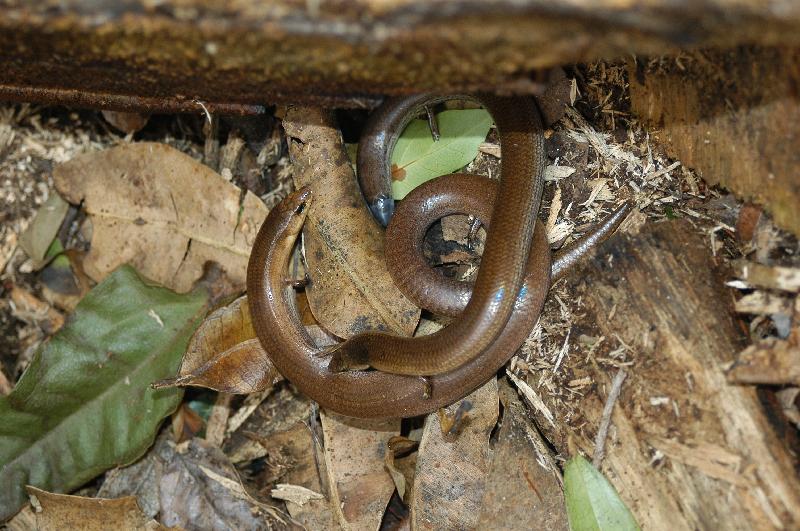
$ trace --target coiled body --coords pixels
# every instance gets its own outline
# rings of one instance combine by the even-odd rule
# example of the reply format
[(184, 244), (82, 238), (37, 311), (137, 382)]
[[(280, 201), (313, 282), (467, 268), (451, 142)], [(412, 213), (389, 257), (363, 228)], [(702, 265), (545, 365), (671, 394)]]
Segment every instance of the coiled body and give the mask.
[[(610, 235), (629, 211), (630, 205), (624, 204), (589, 234), (556, 256), (553, 264), (542, 224), (527, 218), (537, 216), (542, 177), (535, 170), (532, 181), (521, 188), (526, 198), (516, 198), (511, 208), (535, 204), (534, 211), (505, 210), (496, 206), (502, 200), (503, 186), (478, 176), (444, 176), (417, 188), (399, 206), (386, 243), (387, 259), (420, 266), (415, 271), (433, 275), (424, 279), (416, 274), (397, 278), (401, 289), (424, 294), (411, 296), (423, 306), (439, 312), (452, 314), (469, 311), (474, 298), (469, 285), (451, 282), (428, 269), (421, 254), (421, 242), (429, 225), (444, 214), (462, 212), (477, 215), (488, 227), (489, 237), (478, 277), (488, 277), (491, 282), (475, 283), (475, 293), (490, 286), (513, 289), (507, 320), (496, 308), (487, 313), (503, 323), (488, 323), (488, 314), (479, 314), (461, 324), (469, 337), (482, 336), (485, 345), (446, 370), (429, 371), (429, 364), (415, 365), (421, 359), (417, 356), (405, 357), (401, 363), (406, 373), (430, 376), (426, 381), (416, 377), (377, 370), (342, 370), (331, 366), (329, 353), (316, 347), (295, 313), (293, 288), (284, 280), (288, 260), (305, 218), (313, 194), (308, 187), (295, 192), (271, 210), (257, 236), (250, 259), (247, 276), (248, 298), (254, 326), (260, 341), (280, 372), (303, 392), (324, 407), (345, 415), (364, 418), (407, 417), (430, 413), (463, 397), (494, 376), (525, 340), (537, 320), (553, 277), (560, 277), (592, 247)], [(543, 165), (541, 146), (521, 131), (521, 138), (501, 131), (503, 146), (503, 180), (510, 170)], [(507, 234), (511, 256), (523, 255), (522, 264), (515, 258), (513, 268), (486, 260), (490, 246), (503, 247), (506, 243), (502, 230), (509, 229), (508, 224), (528, 242), (528, 248), (520, 249), (511, 234)], [(433, 342), (444, 357), (458, 354), (461, 342), (441, 345), (441, 338)], [(533, 146), (537, 152), (522, 165), (514, 152)], [(505, 275), (518, 276), (520, 286), (513, 280), (494, 279)], [(512, 173), (512, 191), (522, 177)], [(424, 343), (424, 338), (408, 339), (410, 345)], [(532, 125), (515, 121), (515, 126)], [(495, 217), (500, 214), (500, 230)], [(522, 221), (509, 219), (521, 215)]]
[[(478, 95), (467, 97), (483, 105), (494, 118), (503, 152), (501, 163), (501, 176), (492, 210), (492, 225), (488, 232), (480, 267), (470, 298), (463, 311), (448, 326), (431, 335), (409, 338), (378, 332), (366, 332), (349, 339), (333, 352), (330, 368), (339, 371), (368, 366), (386, 372), (409, 375), (428, 376), (448, 372), (474, 359), (494, 342), (509, 320), (522, 283), (541, 200), (544, 167), (546, 162), (543, 131), (538, 111), (533, 99), (524, 97), (500, 97), (492, 95)], [(388, 158), (403, 127), (426, 107), (446, 99), (435, 94), (393, 99), (385, 105), (390, 111), (378, 111), (384, 132), (384, 138), (369, 136), (370, 126), (359, 148), (359, 155), (375, 161), (359, 167), (359, 173), (381, 172), (376, 179), (380, 197), (387, 197), (386, 184), (391, 182)], [(373, 197), (374, 191), (368, 187), (365, 191), (368, 204), (373, 207), (378, 196)], [(366, 179), (363, 174), (360, 179), (363, 187)]]

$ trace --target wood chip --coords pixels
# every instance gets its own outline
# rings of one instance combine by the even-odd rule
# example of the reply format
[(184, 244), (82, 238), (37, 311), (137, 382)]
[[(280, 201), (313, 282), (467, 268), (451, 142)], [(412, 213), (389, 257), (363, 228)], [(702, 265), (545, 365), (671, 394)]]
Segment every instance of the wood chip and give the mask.
[(740, 353), (736, 362), (727, 373), (728, 381), (732, 383), (782, 385), (789, 384), (800, 385), (800, 346), (789, 340), (783, 340), (776, 338), (767, 338), (748, 347)]
[(800, 268), (786, 267), (768, 266), (744, 260), (737, 260), (732, 263), (736, 276), (754, 287), (792, 292), (796, 293), (800, 291)]
[(762, 291), (756, 291), (742, 297), (742, 298), (736, 301), (735, 308), (736, 312), (745, 314), (768, 315), (780, 314), (783, 315), (792, 315), (792, 300), (788, 298), (775, 295)]
[(512, 373), (508, 373), (509, 378), (523, 395), (530, 405), (542, 414), (552, 427), (555, 427), (554, 417), (552, 413), (545, 404), (539, 395), (524, 381)]
[(302, 506), (306, 505), (310, 500), (319, 500), (324, 499), (323, 495), (307, 488), (298, 485), (284, 484), (277, 484), (275, 489), (272, 489), (270, 494), (274, 498), (292, 502), (293, 503)]
[(231, 412), (230, 406), (233, 395), (226, 393), (219, 393), (213, 406), (207, 423), (205, 440), (210, 444), (216, 447), (221, 447), (225, 438), (227, 422)]
[(544, 180), (547, 182), (558, 181), (566, 178), (572, 175), (577, 170), (574, 168), (569, 166), (549, 165), (545, 167), (544, 176)]
[(672, 439), (659, 438), (648, 441), (652, 446), (660, 451), (665, 455), (684, 464), (697, 468), (707, 476), (725, 481), (735, 486), (747, 488), (752, 486), (750, 480), (739, 469), (742, 462), (742, 457), (722, 447), (707, 443), (700, 443), (692, 446), (684, 444)]

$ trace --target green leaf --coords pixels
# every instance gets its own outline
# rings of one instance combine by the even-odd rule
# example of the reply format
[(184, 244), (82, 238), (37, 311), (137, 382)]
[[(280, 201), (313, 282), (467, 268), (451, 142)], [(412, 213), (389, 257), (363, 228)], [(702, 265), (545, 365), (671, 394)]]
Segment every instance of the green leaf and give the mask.
[(160, 422), (177, 407), (183, 394), (178, 388), (151, 390), (149, 384), (177, 371), (190, 336), (205, 314), (207, 295), (204, 289), (180, 296), (164, 288), (147, 284), (130, 266), (122, 266), (94, 288), (79, 304), (65, 327), (41, 348), (11, 394), (0, 400), (0, 521), (12, 516), (27, 499), (24, 489), (25, 484), (56, 492), (74, 489), (109, 468), (130, 463), (142, 455), (152, 443)]
[(619, 497), (618, 493), (603, 475), (590, 463), (583, 457), (579, 455), (567, 461), (564, 474), (564, 485), (567, 510), (571, 531), (638, 531), (639, 527), (628, 509)]
[(418, 119), (411, 122), (399, 138), (392, 154), (393, 194), (395, 199), (401, 199), (417, 186), (433, 178), (459, 170), (474, 160), (477, 155), (479, 145), (485, 140), (493, 121), (490, 114), (485, 109), (446, 110), (436, 115), (440, 136), (439, 142), (434, 142), (427, 121)]

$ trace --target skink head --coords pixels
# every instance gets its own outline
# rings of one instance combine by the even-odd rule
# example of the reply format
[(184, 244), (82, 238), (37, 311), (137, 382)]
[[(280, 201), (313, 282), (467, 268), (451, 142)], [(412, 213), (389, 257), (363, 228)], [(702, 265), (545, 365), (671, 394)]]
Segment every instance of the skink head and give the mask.
[(370, 210), (375, 218), (383, 227), (387, 226), (393, 214), (395, 205), (394, 203), (394, 199), (381, 194), (369, 206)]

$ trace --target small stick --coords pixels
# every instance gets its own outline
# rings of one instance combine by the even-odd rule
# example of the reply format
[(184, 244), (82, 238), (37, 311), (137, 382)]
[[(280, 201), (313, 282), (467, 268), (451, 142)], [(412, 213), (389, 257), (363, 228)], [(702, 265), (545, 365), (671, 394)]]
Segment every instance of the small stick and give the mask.
[(595, 468), (599, 470), (604, 454), (605, 443), (610, 425), (613, 409), (618, 399), (621, 390), (622, 384), (627, 375), (624, 369), (620, 368), (613, 380), (610, 392), (604, 406), (599, 429), (595, 441), (595, 449), (592, 462)]

